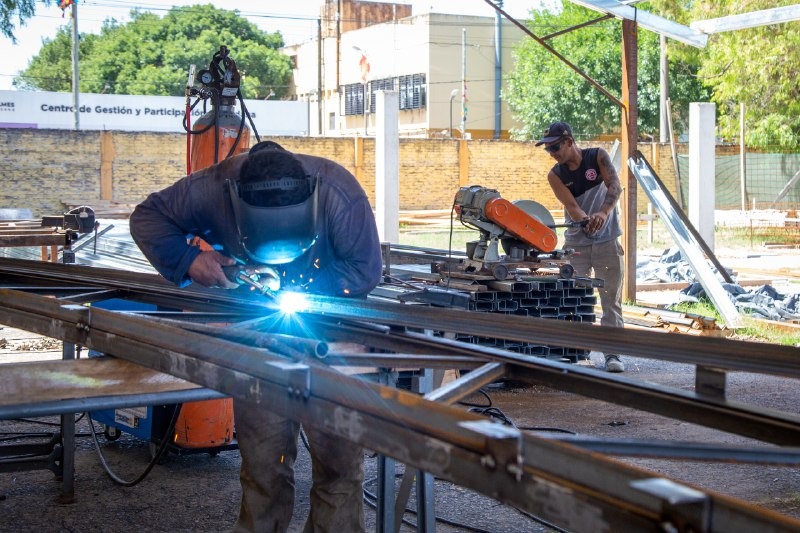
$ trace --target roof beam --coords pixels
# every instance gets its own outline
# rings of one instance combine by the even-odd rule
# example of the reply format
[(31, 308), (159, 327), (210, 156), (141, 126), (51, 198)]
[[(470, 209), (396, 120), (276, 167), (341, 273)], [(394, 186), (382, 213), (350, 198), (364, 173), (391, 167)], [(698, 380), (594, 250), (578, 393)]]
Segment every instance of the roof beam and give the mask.
[(690, 26), (693, 30), (706, 34), (710, 34), (744, 29), (766, 25), (777, 24), (798, 20), (800, 20), (800, 5), (787, 6), (711, 19), (696, 21), (691, 23)]
[(614, 0), (570, 0), (574, 3), (601, 13), (611, 14), (621, 19), (634, 21), (643, 28), (695, 47), (701, 48), (705, 47), (709, 36), (691, 28)]

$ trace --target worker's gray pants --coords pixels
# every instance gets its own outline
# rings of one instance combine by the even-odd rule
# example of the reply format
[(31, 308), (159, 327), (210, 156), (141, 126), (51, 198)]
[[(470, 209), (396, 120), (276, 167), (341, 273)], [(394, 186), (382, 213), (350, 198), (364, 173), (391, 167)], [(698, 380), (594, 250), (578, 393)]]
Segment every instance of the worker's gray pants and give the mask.
[(624, 269), (623, 259), (624, 251), (616, 238), (612, 240), (586, 246), (567, 246), (574, 249), (575, 253), (570, 259), (570, 263), (574, 268), (576, 277), (592, 277), (604, 280), (604, 286), (598, 289), (602, 310), (601, 326), (624, 327), (621, 304)]
[[(295, 496), (294, 468), (300, 424), (270, 412), (269, 405), (234, 400), (235, 430), (242, 458), (240, 478), (242, 489), (242, 500), (239, 518), (234, 532), (286, 532), (291, 520)], [(363, 532), (365, 528), (363, 506), (363, 448), (351, 442), (308, 427), (304, 428), (309, 444), (312, 461), (312, 485), (310, 497), (310, 513), (303, 532)]]

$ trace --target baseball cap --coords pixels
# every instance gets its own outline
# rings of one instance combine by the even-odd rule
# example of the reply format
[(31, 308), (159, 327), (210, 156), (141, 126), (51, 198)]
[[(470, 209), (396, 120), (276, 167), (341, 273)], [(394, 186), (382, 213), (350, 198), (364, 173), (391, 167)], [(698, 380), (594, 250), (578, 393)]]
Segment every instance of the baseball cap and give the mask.
[(556, 141), (564, 137), (573, 137), (570, 125), (565, 122), (554, 122), (545, 130), (541, 139), (536, 142), (535, 146), (538, 146)]

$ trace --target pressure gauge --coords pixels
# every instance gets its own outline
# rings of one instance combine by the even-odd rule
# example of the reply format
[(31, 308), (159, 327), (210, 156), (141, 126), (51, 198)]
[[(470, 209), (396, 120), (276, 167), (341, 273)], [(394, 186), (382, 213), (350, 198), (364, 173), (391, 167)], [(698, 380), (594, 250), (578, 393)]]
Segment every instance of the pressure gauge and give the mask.
[(202, 70), (199, 74), (199, 79), (202, 84), (206, 85), (210, 85), (214, 80), (212, 73), (208, 70)]

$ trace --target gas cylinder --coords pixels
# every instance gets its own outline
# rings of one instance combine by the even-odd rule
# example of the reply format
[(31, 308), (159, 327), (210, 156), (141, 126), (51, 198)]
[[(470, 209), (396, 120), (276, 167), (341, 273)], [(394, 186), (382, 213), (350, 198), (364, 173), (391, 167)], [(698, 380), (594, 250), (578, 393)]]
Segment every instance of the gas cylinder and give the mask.
[(202, 448), (214, 448), (230, 445), (234, 439), (234, 425), (233, 400), (229, 398), (192, 402), (183, 404), (178, 418), (175, 425), (173, 443), (178, 446), (191, 449)]
[[(206, 113), (196, 121), (192, 128), (193, 132), (203, 131), (192, 136), (191, 153), (191, 170), (196, 171), (205, 168), (225, 159), (231, 151), (232, 146), (236, 145), (230, 156), (245, 152), (249, 149), (250, 141), (250, 130), (247, 124), (242, 122), (242, 118), (235, 110), (233, 104), (222, 104)], [(215, 157), (215, 141), (217, 142), (216, 161)]]

